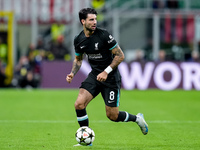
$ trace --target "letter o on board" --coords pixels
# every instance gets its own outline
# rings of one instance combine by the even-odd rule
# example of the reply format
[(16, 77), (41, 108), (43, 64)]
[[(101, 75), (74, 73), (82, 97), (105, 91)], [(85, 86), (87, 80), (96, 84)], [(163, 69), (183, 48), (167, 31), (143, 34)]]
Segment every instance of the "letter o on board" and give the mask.
[[(154, 77), (154, 81), (157, 87), (163, 90), (172, 90), (176, 88), (178, 88), (176, 87), (180, 84), (181, 78), (181, 73), (179, 68), (175, 63), (169, 62), (163, 62), (165, 63), (161, 63), (155, 68)], [(167, 70), (168, 71), (170, 72), (172, 76), (170, 81), (166, 81), (164, 78), (164, 74)]]

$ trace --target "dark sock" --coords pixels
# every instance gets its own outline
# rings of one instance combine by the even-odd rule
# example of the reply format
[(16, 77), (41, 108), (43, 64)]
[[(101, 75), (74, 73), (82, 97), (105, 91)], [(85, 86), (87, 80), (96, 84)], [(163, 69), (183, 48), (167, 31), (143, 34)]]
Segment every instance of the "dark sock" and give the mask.
[(76, 108), (76, 113), (78, 122), (80, 126), (80, 127), (85, 126), (89, 126), (89, 122), (88, 117), (86, 111), (86, 109), (78, 110)]
[(124, 111), (119, 111), (119, 114), (117, 119), (116, 122), (127, 122), (131, 121), (135, 122), (136, 120), (136, 116), (128, 113)]

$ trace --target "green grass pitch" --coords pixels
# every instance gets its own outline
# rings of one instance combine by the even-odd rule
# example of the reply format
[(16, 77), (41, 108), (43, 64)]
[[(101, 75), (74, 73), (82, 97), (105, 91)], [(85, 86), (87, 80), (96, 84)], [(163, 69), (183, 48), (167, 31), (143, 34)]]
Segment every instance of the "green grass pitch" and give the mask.
[(0, 150), (50, 150), (83, 149), (106, 150), (177, 150), (200, 150), (200, 91), (189, 91), (177, 90), (171, 91), (149, 90), (141, 91), (135, 90), (129, 91), (121, 90), (120, 109), (136, 115), (139, 112), (143, 113), (146, 120), (149, 126), (149, 132), (147, 135), (143, 135), (136, 123), (129, 122), (127, 123), (117, 123), (109, 121), (106, 117), (104, 103), (100, 95), (95, 98), (88, 106), (87, 110), (91, 127), (94, 131), (96, 135), (95, 140), (92, 147), (73, 147), (73, 145), (77, 143), (75, 139), (75, 132), (79, 127), (76, 118), (74, 107), (74, 102), (78, 94), (78, 90), (60, 89), (40, 89), (32, 90), (10, 89), (0, 89)]

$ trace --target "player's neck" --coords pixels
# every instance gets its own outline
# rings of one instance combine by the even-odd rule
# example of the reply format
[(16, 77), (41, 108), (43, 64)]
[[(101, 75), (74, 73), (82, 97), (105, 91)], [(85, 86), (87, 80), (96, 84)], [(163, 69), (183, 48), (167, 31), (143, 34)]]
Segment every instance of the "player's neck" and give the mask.
[(84, 28), (84, 32), (86, 37), (90, 37), (94, 32), (95, 31), (86, 30), (88, 29)]

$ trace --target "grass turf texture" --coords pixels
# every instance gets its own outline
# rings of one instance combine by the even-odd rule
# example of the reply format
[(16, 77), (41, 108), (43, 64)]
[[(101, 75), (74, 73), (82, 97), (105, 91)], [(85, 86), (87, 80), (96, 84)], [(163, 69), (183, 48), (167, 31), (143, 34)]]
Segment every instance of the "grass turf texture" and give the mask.
[(138, 150), (195, 150), (200, 149), (199, 135), (200, 131), (200, 91), (183, 91), (183, 90), (167, 91), (154, 90), (140, 91), (136, 90), (130, 91), (121, 90), (120, 110), (124, 110), (130, 113), (135, 114), (142, 112), (149, 126), (149, 133), (144, 136), (141, 132), (137, 124), (131, 122), (125, 123), (117, 123), (109, 121), (106, 117), (104, 103), (100, 95), (95, 98), (88, 106), (87, 110), (90, 122), (90, 126), (95, 132), (96, 136), (92, 147), (73, 147), (73, 145), (77, 143), (75, 139), (75, 132), (79, 127), (76, 118), (74, 107), (74, 102), (78, 94), (78, 90), (43, 90), (39, 89), (35, 90), (1, 89), (0, 92), (0, 150), (5, 150), (9, 149), (18, 150), (55, 150), (78, 149), (84, 149), (105, 150), (109, 149), (116, 150), (127, 150), (131, 149)]

